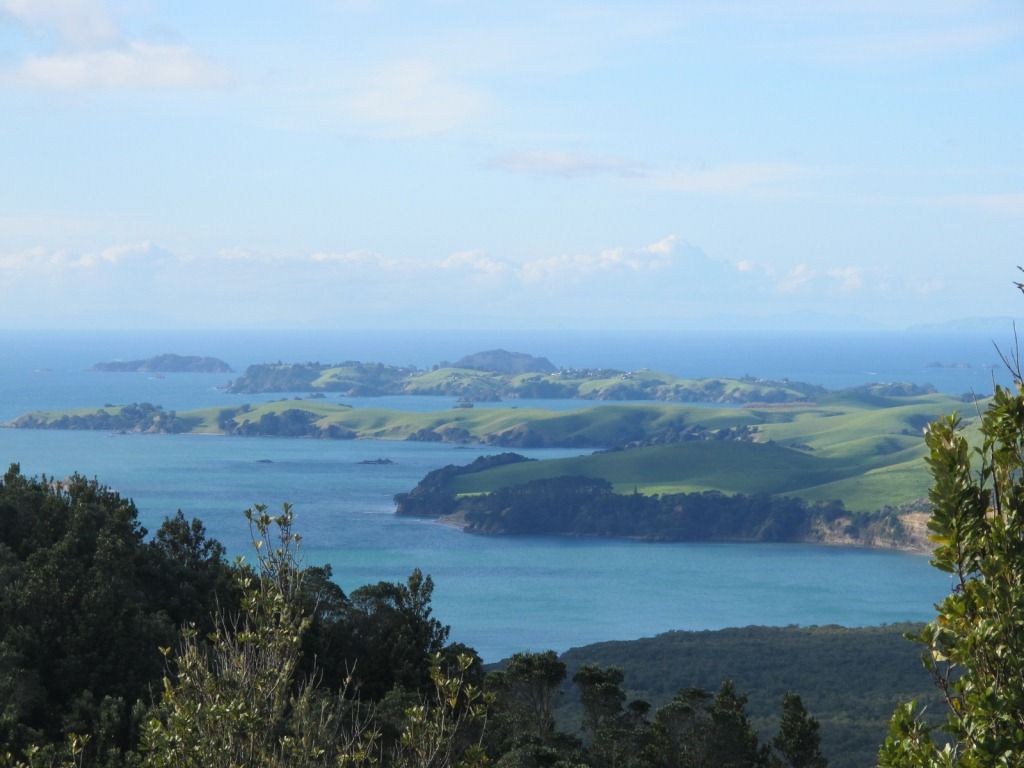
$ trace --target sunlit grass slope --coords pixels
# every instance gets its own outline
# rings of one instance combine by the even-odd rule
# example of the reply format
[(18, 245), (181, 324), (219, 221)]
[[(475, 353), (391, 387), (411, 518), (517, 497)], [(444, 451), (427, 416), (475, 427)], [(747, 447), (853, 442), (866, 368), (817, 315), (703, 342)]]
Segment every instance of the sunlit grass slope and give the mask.
[[(440, 440), (514, 447), (564, 446), (586, 448), (637, 445), (641, 446), (570, 458), (522, 463), (459, 476), (453, 490), (462, 493), (479, 493), (542, 478), (576, 474), (610, 481), (619, 492), (665, 493), (714, 490), (730, 493), (792, 494), (811, 500), (841, 499), (851, 510), (869, 511), (922, 498), (929, 484), (922, 430), (935, 418), (960, 410), (971, 435), (976, 408), (953, 397), (936, 394), (900, 397), (849, 393), (810, 403), (711, 408), (676, 404), (602, 405), (567, 411), (481, 407), (434, 412), (415, 412), (356, 408), (316, 399), (290, 399), (228, 409), (212, 408), (176, 413), (187, 432), (269, 434), (259, 425), (268, 417), (283, 417), (296, 410), (313, 426), (312, 435), (394, 440)], [(119, 414), (122, 407), (27, 414), (14, 422), (16, 426), (41, 427), (62, 426), (61, 418)], [(103, 428), (80, 425), (69, 428)], [(742, 431), (746, 439), (734, 439)]]
[(694, 441), (685, 443), (592, 454), (588, 456), (515, 464), (459, 477), (454, 487), (457, 492), (481, 492), (542, 478), (575, 475), (606, 479), (620, 491), (669, 492), (718, 489), (746, 493), (784, 493), (811, 483), (816, 485), (843, 477), (842, 468), (833, 462), (774, 444), (722, 441)]
[[(966, 407), (957, 399), (937, 394), (917, 397), (878, 399), (870, 403), (859, 399), (838, 400), (811, 407), (780, 407), (730, 411), (734, 420), (756, 427), (756, 442), (698, 441), (505, 466), (456, 478), (454, 490), (465, 493), (489, 492), (501, 487), (562, 475), (579, 475), (609, 480), (619, 492), (667, 493), (714, 489), (728, 493), (761, 493), (795, 495), (811, 500), (840, 499), (853, 511), (871, 511), (925, 497), (929, 482), (922, 431), (930, 421)], [(724, 427), (717, 412), (707, 420)]]
[[(251, 410), (236, 413), (233, 418), (236, 424), (257, 422), (265, 415), (280, 415), (291, 408), (313, 414), (318, 427), (334, 425), (355, 431), (360, 438), (385, 439), (404, 439), (423, 430), (465, 430), (468, 438), (483, 440), (510, 430), (529, 430), (541, 444), (609, 446), (632, 440), (642, 440), (650, 434), (671, 426), (683, 427), (697, 424), (710, 429), (741, 426), (757, 420), (750, 411), (729, 408), (713, 409), (682, 405), (614, 405), (590, 407), (572, 411), (551, 411), (539, 409), (478, 408), (428, 412), (414, 412), (379, 409), (355, 409), (339, 404), (314, 400), (281, 400), (252, 406)], [(178, 413), (182, 418), (199, 418), (201, 426), (195, 431), (218, 432), (218, 416), (223, 409), (213, 408)], [(38, 414), (53, 419), (61, 414), (55, 412)]]

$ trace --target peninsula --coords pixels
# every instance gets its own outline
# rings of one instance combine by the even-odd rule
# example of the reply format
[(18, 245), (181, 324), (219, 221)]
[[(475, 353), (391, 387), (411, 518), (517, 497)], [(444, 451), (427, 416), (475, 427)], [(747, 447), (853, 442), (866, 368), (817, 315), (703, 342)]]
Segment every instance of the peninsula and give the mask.
[[(742, 487), (742, 473), (751, 472), (762, 475), (760, 483), (766, 490), (727, 493), (717, 490), (665, 493), (641, 493), (635, 484), (632, 492), (617, 493), (611, 481), (599, 476), (603, 472), (612, 476), (623, 469), (619, 462), (569, 462), (549, 476), (552, 463), (532, 461), (513, 453), (482, 457), (467, 466), (450, 466), (429, 473), (411, 492), (395, 495), (396, 514), (432, 518), (461, 527), (465, 532), (498, 535), (566, 535), (629, 538), (652, 541), (737, 541), (822, 543), (929, 551), (924, 522), (929, 508), (921, 498), (867, 512), (849, 510), (841, 500), (808, 500), (801, 495), (822, 496), (791, 477), (775, 485), (776, 493), (767, 490), (773, 483), (765, 473), (770, 464), (757, 448), (731, 455), (712, 450), (712, 460), (749, 460), (742, 471), (722, 471), (718, 485), (731, 488)], [(633, 467), (636, 461), (701, 460), (695, 451), (629, 457)], [(495, 480), (533, 474), (539, 477), (523, 482)], [(497, 487), (486, 492), (465, 490), (496, 483)], [(813, 483), (823, 478), (812, 476), (805, 481)]]

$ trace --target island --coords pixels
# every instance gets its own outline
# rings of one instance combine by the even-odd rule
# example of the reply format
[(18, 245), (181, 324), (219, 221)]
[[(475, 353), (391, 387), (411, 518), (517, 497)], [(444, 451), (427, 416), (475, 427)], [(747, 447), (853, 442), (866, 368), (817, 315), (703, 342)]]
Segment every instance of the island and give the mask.
[[(449, 466), (428, 474), (418, 486), (397, 498), (398, 513), (434, 518), (483, 534), (543, 533), (626, 536), (650, 540), (720, 538), (766, 541), (808, 541), (925, 549), (925, 497), (930, 481), (921, 432), (930, 422), (963, 406), (958, 397), (925, 392), (910, 384), (875, 384), (829, 392), (814, 402), (749, 404), (745, 407), (714, 407), (665, 403), (592, 405), (574, 410), (482, 408), (418, 412), (355, 408), (322, 400), (284, 399), (267, 403), (174, 412), (147, 403), (25, 414), (4, 426), (43, 429), (95, 429), (125, 432), (177, 432), (298, 438), (402, 440), (448, 443), (505, 452), (505, 457), (485, 456), (464, 467)], [(528, 461), (510, 451), (555, 447), (580, 449), (577, 456)], [(968, 411), (964, 419), (970, 433), (974, 419)]]
[(224, 361), (214, 357), (186, 356), (168, 353), (141, 360), (101, 362), (93, 365), (90, 370), (100, 372), (135, 372), (158, 373), (232, 373), (233, 369)]
[(524, 353), (510, 352), (503, 349), (496, 349), (471, 354), (463, 357), (450, 366), (459, 369), (477, 370), (510, 375), (529, 373), (554, 373), (558, 370), (546, 357), (538, 357)]
[[(175, 431), (251, 436), (387, 439), (484, 445), (514, 448), (570, 448), (593, 449), (626, 448), (697, 442), (749, 442), (784, 441), (789, 448), (814, 452), (810, 432), (818, 428), (860, 439), (850, 445), (868, 445), (873, 455), (888, 456), (907, 448), (907, 440), (918, 446), (921, 428), (933, 419), (962, 405), (962, 400), (913, 385), (878, 383), (829, 392), (813, 402), (752, 402), (740, 407), (711, 407), (688, 404), (652, 403), (587, 405), (570, 411), (535, 408), (455, 408), (445, 411), (420, 412), (354, 407), (318, 398), (307, 400), (297, 397), (255, 404), (197, 409), (173, 413), (175, 421), (150, 418), (161, 408), (147, 403), (52, 411), (31, 411), (3, 425), (14, 428), (161, 431), (173, 423)], [(882, 440), (877, 445), (860, 434), (861, 420), (872, 412), (869, 434)], [(904, 420), (882, 420), (881, 414), (900, 414)]]
[[(249, 366), (244, 374), (229, 383), (227, 392), (243, 394), (282, 392), (336, 392), (343, 396), (428, 395), (457, 397), (464, 403), (497, 401), (511, 399), (575, 399), (609, 401), (650, 401), (735, 404), (755, 402), (810, 402), (829, 393), (824, 388), (800, 382), (754, 378), (683, 378), (647, 369), (628, 371), (605, 368), (556, 368), (548, 359), (502, 350), (492, 350), (467, 356), (454, 363), (442, 362), (428, 370), (384, 364), (353, 361), (330, 364), (316, 362), (298, 363), (266, 363)], [(919, 393), (933, 390), (921, 388)]]
[(161, 406), (143, 402), (121, 406), (109, 405), (96, 409), (76, 409), (50, 413), (32, 412), (4, 425), (19, 428), (113, 431), (123, 433), (161, 433), (174, 434), (194, 431), (201, 426), (201, 418), (194, 416), (179, 416), (175, 410), (166, 410)]

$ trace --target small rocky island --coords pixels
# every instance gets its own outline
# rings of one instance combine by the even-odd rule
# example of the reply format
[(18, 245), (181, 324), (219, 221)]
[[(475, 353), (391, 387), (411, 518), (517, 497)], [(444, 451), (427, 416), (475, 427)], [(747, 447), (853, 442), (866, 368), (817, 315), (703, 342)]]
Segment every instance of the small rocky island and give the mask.
[(186, 356), (168, 353), (141, 360), (101, 362), (94, 364), (90, 370), (98, 372), (134, 372), (157, 373), (233, 373), (233, 368), (224, 361), (214, 357)]

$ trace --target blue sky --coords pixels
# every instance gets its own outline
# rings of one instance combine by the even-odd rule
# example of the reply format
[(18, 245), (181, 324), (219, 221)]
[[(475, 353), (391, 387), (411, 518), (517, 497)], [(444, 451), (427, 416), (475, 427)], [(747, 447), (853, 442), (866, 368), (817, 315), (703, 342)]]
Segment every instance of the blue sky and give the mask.
[(1011, 284), (1024, 260), (1024, 4), (962, 0), (607, 3), (320, 0), (268, 3), (71, 0), (0, 0), (0, 327), (579, 328), (896, 328), (968, 317), (1023, 314), (1024, 299)]

